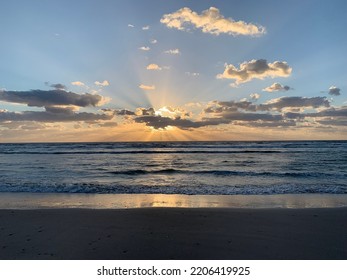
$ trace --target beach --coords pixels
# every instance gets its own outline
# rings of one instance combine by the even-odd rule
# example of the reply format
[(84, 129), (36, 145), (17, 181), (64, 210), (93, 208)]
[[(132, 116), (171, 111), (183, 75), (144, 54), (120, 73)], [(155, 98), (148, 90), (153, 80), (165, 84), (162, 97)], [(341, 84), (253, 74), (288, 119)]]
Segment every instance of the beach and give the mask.
[(14, 210), (8, 209), (0, 210), (0, 247), (0, 259), (32, 259), (36, 260), (51, 259), (79, 260), (94, 259), (167, 259), (302, 259), (347, 259), (347, 211), (347, 207), (298, 209), (278, 208), (243, 209), (237, 208), (160, 208), (112, 209), (49, 209)]

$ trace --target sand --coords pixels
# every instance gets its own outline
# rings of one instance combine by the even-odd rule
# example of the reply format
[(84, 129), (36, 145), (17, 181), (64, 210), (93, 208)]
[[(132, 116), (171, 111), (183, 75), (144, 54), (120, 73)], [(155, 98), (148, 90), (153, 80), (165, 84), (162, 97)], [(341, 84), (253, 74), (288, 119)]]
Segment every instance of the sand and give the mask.
[(347, 259), (347, 208), (294, 209), (246, 209), (224, 208), (152, 208), (95, 210), (97, 209), (48, 209), (26, 210), (0, 210), (0, 259), (81, 259), (202, 259)]

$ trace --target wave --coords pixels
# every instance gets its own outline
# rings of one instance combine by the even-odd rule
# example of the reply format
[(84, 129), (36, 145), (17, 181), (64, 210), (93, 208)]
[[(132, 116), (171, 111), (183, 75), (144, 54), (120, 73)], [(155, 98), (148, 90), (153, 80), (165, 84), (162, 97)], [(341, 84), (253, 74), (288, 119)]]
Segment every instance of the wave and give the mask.
[(178, 173), (184, 173), (184, 171), (171, 168), (167, 168), (169, 169), (151, 170), (153, 171), (138, 169), (133, 170), (117, 171), (111, 171), (107, 172), (110, 174), (117, 175), (134, 175), (153, 174), (159, 174)]
[(108, 154), (166, 154), (240, 154), (244, 153), (249, 154), (269, 154), (284, 153), (284, 151), (260, 150), (237, 150), (239, 151), (231, 150), (172, 150), (141, 150), (119, 151), (32, 151), (24, 150), (26, 151), (21, 151), (15, 150), (17, 151), (0, 151), (0, 154), (14, 154), (18, 155), (25, 154), (32, 155), (30, 154), (47, 155), (77, 155)]
[(259, 172), (243, 171), (221, 170), (188, 170), (169, 168), (162, 169), (151, 170), (137, 169), (127, 170), (109, 171), (105, 172), (112, 175), (122, 175), (131, 176), (144, 175), (167, 174), (176, 174), (193, 175), (197, 175), (226, 176), (224, 177), (233, 176), (245, 176), (259, 177), (263, 176), (268, 177), (283, 177), (306, 178), (325, 178), (329, 177), (337, 179), (342, 178), (347, 178), (347, 174), (332, 173), (316, 172)]
[(58, 184), (48, 185), (28, 184), (20, 185), (14, 184), (0, 185), (0, 192), (18, 192), (41, 193), (84, 193), (107, 194), (174, 194), (197, 195), (262, 195), (285, 194), (347, 194), (347, 185), (321, 185), (283, 184), (264, 186), (253, 185), (241, 186), (210, 186), (206, 185), (192, 186), (181, 185), (175, 186), (164, 186), (126, 185), (107, 185), (96, 183), (87, 183), (77, 184)]

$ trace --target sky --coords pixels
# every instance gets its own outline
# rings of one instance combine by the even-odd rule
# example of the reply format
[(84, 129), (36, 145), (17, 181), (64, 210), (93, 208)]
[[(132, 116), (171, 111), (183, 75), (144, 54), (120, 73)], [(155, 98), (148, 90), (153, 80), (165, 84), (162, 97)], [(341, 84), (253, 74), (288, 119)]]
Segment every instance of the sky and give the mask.
[(346, 0), (255, 1), (245, 0), (216, 1), (102, 0), (66, 1), (14, 0), (1, 2), (0, 39), (0, 142), (60, 142), (135, 141), (286, 140), (314, 140), (347, 139), (347, 33)]

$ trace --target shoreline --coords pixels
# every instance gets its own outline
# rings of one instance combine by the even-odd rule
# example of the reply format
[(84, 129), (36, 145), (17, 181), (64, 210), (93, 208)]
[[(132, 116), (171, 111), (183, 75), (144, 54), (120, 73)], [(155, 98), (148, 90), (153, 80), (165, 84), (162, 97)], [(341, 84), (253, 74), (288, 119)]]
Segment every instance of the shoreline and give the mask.
[(265, 195), (186, 195), (164, 194), (100, 194), (62, 193), (0, 193), (0, 209), (76, 209), (110, 209), (155, 208), (161, 207), (170, 208), (228, 208), (261, 209), (268, 208), (272, 209), (279, 208), (292, 208), (296, 209), (313, 208), (332, 208), (347, 207), (347, 194), (287, 194)]
[(296, 195), (227, 196), (161, 195), (48, 194), (0, 193), (0, 260), (168, 260), (172, 259), (213, 260), (286, 260), (319, 260), (347, 259), (347, 195), (324, 195), (318, 194)]
[(219, 260), (246, 259), (261, 260), (302, 259), (319, 260), (347, 259), (347, 229), (345, 225), (347, 218), (347, 207), (339, 208), (301, 209), (246, 209), (224, 208), (148, 208), (126, 209), (47, 209), (25, 210), (0, 210), (0, 238), (1, 242), (0, 259), (47, 260), (76, 260), (165, 260), (174, 259)]

